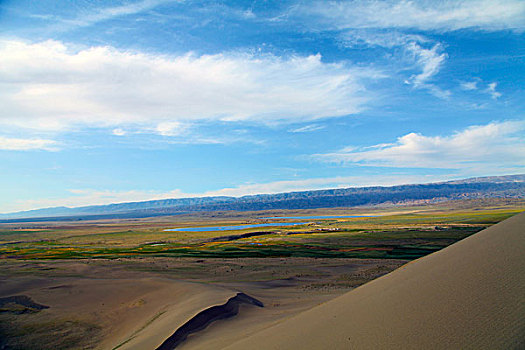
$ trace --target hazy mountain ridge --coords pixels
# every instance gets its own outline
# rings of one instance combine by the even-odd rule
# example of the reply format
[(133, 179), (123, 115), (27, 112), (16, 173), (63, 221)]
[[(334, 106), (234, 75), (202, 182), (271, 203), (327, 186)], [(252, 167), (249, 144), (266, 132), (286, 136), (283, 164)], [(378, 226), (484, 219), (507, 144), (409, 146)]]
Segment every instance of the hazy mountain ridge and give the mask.
[(54, 217), (77, 217), (97, 215), (112, 215), (130, 217), (136, 216), (140, 217), (172, 214), (195, 211), (289, 209), (375, 205), (458, 199), (488, 198), (492, 197), (525, 198), (525, 175), (516, 175), (472, 178), (438, 183), (402, 185), (386, 187), (379, 186), (307, 191), (272, 194), (251, 195), (240, 197), (207, 197), (172, 199), (99, 205), (73, 208), (61, 207), (40, 209), (0, 215), (1, 219), (7, 220), (12, 219)]

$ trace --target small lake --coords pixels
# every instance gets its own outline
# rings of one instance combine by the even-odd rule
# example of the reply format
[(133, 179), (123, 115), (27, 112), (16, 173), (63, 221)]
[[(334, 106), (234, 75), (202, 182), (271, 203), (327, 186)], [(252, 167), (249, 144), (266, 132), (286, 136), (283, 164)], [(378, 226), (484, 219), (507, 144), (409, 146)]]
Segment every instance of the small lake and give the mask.
[(306, 222), (293, 222), (291, 223), (274, 223), (252, 224), (246, 225), (224, 226), (197, 227), (188, 227), (182, 228), (168, 229), (162, 230), (165, 231), (190, 232), (202, 232), (219, 231), (240, 230), (249, 228), (266, 227), (283, 226), (287, 226), (304, 225)]
[(307, 220), (324, 219), (345, 218), (362, 218), (371, 217), (375, 217), (377, 216), (363, 215), (330, 215), (326, 216), (299, 216), (279, 217), (264, 217), (259, 219), (302, 219)]

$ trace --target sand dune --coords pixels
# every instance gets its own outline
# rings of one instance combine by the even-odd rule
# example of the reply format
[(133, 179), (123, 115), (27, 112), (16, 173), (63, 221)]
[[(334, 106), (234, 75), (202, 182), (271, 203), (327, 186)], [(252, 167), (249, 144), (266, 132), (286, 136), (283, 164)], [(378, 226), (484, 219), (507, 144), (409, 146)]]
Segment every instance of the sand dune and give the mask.
[[(236, 293), (226, 289), (176, 281), (150, 295), (148, 299), (150, 306), (144, 310), (149, 314), (144, 313), (137, 317), (133, 315), (129, 315), (134, 326), (127, 328), (128, 332), (115, 343), (115, 338), (106, 340), (105, 344), (101, 344), (101, 348), (114, 348), (116, 345), (119, 350), (132, 349), (155, 349), (174, 333), (173, 332), (196, 314), (212, 305), (222, 304)], [(156, 302), (158, 304), (153, 307)]]
[(525, 213), (521, 213), (442, 250), (408, 264), (393, 272), (330, 301), (299, 314), (231, 345), (227, 349), (439, 349), (508, 349), (525, 348)]
[(261, 307), (265, 306), (260, 301), (243, 293), (237, 293), (237, 295), (229, 299), (225, 304), (213, 306), (200, 312), (180, 327), (156, 349), (159, 350), (169, 350), (174, 349), (186, 339), (188, 335), (204, 329), (210, 324), (215, 321), (232, 317), (238, 314), (240, 305), (243, 304), (251, 304)]
[(41, 323), (57, 322), (58, 327), (67, 328), (66, 321), (97, 325), (101, 332), (97, 334), (96, 349), (155, 349), (181, 325), (200, 311), (212, 305), (222, 304), (237, 293), (231, 290), (219, 287), (160, 278), (110, 278), (101, 271), (101, 279), (68, 277), (59, 279), (35, 280), (25, 283), (23, 279), (17, 283), (9, 282), (0, 289), (0, 304), (7, 304), (12, 310), (18, 306), (32, 309), (46, 309), (42, 315)]

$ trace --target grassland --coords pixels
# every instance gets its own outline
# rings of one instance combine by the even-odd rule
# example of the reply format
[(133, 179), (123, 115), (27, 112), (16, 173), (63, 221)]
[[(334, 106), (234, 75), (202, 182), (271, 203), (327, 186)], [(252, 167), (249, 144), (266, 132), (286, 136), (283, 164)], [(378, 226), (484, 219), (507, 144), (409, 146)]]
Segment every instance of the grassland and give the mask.
[[(270, 221), (257, 218), (276, 214), (265, 212), (245, 213), (241, 218), (235, 217), (240, 213), (223, 213), (221, 218), (203, 218), (181, 217), (163, 218), (163, 222), (134, 221), (114, 222), (37, 224), (24, 226), (4, 225), (0, 230), (0, 259), (111, 259), (135, 257), (251, 258), (280, 257), (360, 258), (414, 259), (438, 250), (525, 209), (521, 201), (502, 201), (486, 207), (483, 202), (471, 201), (470, 205), (454, 203), (441, 205), (403, 208), (401, 212), (377, 209), (361, 210), (362, 214), (379, 215), (374, 217), (358, 218), (336, 218), (317, 220), (304, 220), (304, 225), (265, 229), (248, 229), (232, 231), (206, 232), (204, 227), (216, 225), (234, 225)], [(203, 226), (203, 232), (166, 232), (167, 227)], [(251, 233), (251, 237), (232, 240), (230, 236)], [(323, 211), (322, 214), (353, 213), (357, 211)], [(298, 220), (277, 220), (271, 222), (289, 222)], [(280, 215), (290, 215), (280, 211)]]

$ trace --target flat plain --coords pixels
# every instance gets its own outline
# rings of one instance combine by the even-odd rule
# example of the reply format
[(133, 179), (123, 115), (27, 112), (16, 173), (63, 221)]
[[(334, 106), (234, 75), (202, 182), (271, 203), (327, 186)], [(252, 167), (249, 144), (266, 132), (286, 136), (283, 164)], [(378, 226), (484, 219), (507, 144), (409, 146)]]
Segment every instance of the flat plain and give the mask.
[[(274, 325), (390, 272), (411, 261), (435, 252), (524, 210), (525, 201), (506, 199), (455, 201), (407, 206), (242, 212), (206, 212), (154, 218), (87, 221), (70, 221), (0, 224), (0, 349), (67, 349), (71, 348), (126, 349), (156, 348), (180, 326), (204, 309), (224, 303), (238, 292), (245, 293), (265, 304), (263, 308), (242, 304), (238, 316), (212, 323), (203, 330), (190, 335), (177, 349), (221, 348)], [(268, 223), (291, 223), (304, 222), (300, 225), (217, 231), (206, 231), (205, 227)], [(293, 217), (297, 216), (334, 216), (322, 219), (280, 219), (268, 217)], [(185, 232), (164, 230), (185, 227), (203, 227), (203, 231)], [(17, 299), (13, 296), (23, 296), (31, 300)], [(362, 217), (336, 217), (350, 215)]]

